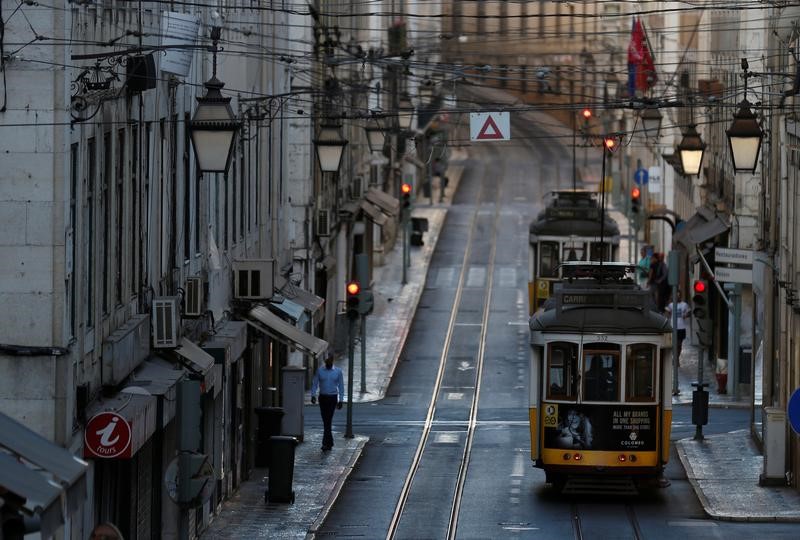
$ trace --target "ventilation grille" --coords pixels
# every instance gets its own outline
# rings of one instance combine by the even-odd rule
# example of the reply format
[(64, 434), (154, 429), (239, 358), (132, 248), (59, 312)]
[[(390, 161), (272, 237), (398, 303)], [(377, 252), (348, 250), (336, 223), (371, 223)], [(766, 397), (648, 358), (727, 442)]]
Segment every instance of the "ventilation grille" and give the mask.
[(198, 317), (202, 314), (203, 308), (203, 285), (200, 277), (188, 277), (186, 283), (184, 309), (184, 315), (187, 317)]
[(179, 334), (178, 301), (178, 297), (160, 297), (153, 300), (152, 312), (153, 326), (153, 348), (173, 348), (178, 346)]

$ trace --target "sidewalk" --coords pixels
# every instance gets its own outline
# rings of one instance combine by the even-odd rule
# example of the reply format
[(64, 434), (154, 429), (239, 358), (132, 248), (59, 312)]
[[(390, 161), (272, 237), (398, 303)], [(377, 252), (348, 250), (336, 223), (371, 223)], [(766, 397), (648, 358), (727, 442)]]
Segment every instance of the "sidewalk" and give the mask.
[[(207, 540), (251, 538), (310, 538), (322, 524), (347, 478), (360, 457), (368, 437), (356, 435), (354, 439), (345, 439), (341, 433), (334, 432), (335, 446), (330, 453), (320, 453), (321, 433), (306, 430), (303, 442), (296, 447), (293, 485), (295, 496), (295, 504), (265, 504), (264, 493), (267, 487), (268, 469), (254, 469), (250, 480), (243, 482), (235, 496), (223, 503), (221, 510), (201, 537)], [(450, 202), (459, 185), (463, 168), (460, 162), (466, 158), (466, 152), (454, 149), (447, 173), (449, 180), (443, 204), (428, 205), (426, 199), (417, 202), (412, 215), (429, 219), (429, 229), (423, 236), (424, 246), (411, 246), (407, 283), (402, 285), (402, 245), (398, 240), (391, 252), (384, 255), (385, 264), (374, 269), (374, 311), (366, 320), (367, 348), (366, 393), (360, 393), (360, 344), (356, 345), (353, 402), (367, 402), (380, 400), (385, 396), (424, 288), (427, 272)], [(348, 377), (346, 359), (340, 359), (337, 363)], [(438, 195), (438, 185), (433, 185), (433, 192)], [(311, 398), (306, 395), (307, 405)]]

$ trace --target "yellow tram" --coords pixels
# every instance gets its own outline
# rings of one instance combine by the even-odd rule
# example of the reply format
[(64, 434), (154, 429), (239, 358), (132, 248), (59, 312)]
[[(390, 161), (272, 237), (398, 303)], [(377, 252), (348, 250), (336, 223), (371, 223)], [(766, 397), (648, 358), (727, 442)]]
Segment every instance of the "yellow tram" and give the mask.
[(663, 483), (663, 470), (668, 460), (672, 410), (671, 393), (671, 327), (667, 318), (656, 312), (649, 293), (640, 289), (633, 278), (635, 267), (625, 263), (584, 262), (563, 264), (563, 280), (556, 284), (551, 297), (544, 307), (530, 318), (531, 342), (529, 416), (532, 460), (536, 467), (544, 469), (547, 481), (560, 489), (573, 483), (621, 481), (632, 487), (653, 481)]
[(595, 193), (584, 190), (562, 190), (550, 192), (545, 208), (529, 226), (529, 314), (533, 314), (552, 293), (554, 283), (561, 278), (561, 263), (567, 261), (586, 261), (613, 260), (618, 259), (619, 239), (619, 229), (617, 224), (602, 212)]

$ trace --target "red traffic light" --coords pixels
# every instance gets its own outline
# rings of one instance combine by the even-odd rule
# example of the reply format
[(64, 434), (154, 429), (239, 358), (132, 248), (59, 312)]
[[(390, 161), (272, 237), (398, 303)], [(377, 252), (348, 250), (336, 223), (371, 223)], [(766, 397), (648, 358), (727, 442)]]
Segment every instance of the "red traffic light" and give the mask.
[(355, 281), (352, 281), (347, 283), (346, 288), (348, 295), (353, 296), (357, 295), (360, 291), (360, 287), (359, 283)]
[(411, 184), (407, 183), (403, 183), (401, 186), (401, 192), (405, 195), (411, 194), (412, 188)]
[(585, 120), (589, 120), (592, 116), (592, 111), (588, 108), (584, 108), (581, 113), (583, 117)]
[(639, 199), (641, 195), (641, 192), (639, 188), (637, 187), (633, 187), (631, 191), (631, 197), (634, 199)]
[(707, 286), (705, 282), (703, 281), (695, 281), (693, 287), (694, 292), (700, 294), (698, 293), (702, 293), (706, 292)]
[(604, 145), (609, 151), (613, 151), (616, 146), (616, 141), (612, 138), (608, 137), (604, 139)]

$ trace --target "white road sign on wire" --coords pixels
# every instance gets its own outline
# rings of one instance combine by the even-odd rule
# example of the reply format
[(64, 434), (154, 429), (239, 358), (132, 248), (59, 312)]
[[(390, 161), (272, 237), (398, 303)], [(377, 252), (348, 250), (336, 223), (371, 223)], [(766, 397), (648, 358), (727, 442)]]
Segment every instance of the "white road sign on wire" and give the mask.
[(487, 113), (470, 113), (470, 135), (471, 141), (503, 141), (510, 140), (510, 113), (506, 112), (491, 112)]

